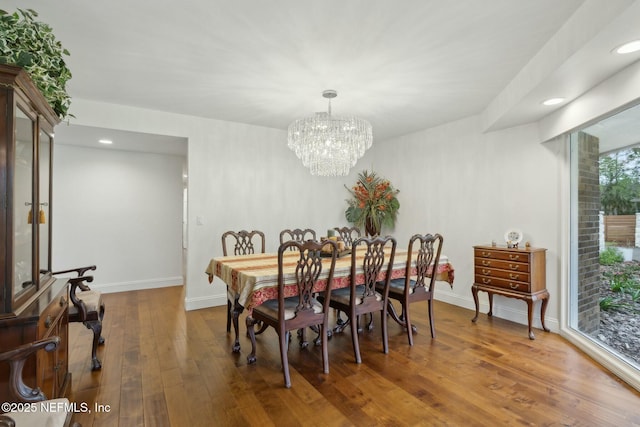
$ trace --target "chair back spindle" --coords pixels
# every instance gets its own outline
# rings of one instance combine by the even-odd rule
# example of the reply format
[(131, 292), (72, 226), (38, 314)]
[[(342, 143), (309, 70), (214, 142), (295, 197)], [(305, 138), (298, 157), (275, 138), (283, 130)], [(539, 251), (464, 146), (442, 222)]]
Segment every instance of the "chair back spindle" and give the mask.
[[(295, 229), (286, 229), (281, 231), (279, 237), (280, 243), (281, 245), (287, 242), (292, 241), (302, 243), (308, 240), (316, 240), (316, 232), (310, 228), (304, 229), (297, 228)], [(289, 250), (293, 251), (297, 250), (296, 246), (289, 246)]]
[[(415, 249), (416, 265), (416, 271), (415, 282), (413, 292), (432, 292), (436, 280), (438, 264), (440, 259), (443, 237), (439, 234), (432, 235), (432, 234), (421, 235), (417, 234), (410, 239), (408, 261), (410, 262)], [(405, 276), (409, 277), (408, 272)]]
[(335, 227), (334, 230), (338, 232), (339, 236), (341, 237), (344, 242), (346, 247), (351, 247), (355, 239), (361, 237), (361, 233), (359, 227)]
[(233, 231), (227, 231), (222, 236), (222, 240), (223, 256), (227, 256), (231, 253), (229, 245), (233, 244), (233, 255), (247, 255), (256, 253), (256, 247), (257, 243), (254, 242), (254, 238), (259, 241), (260, 247), (260, 253), (265, 253), (265, 236), (263, 232), (256, 230), (249, 232), (245, 230), (242, 230), (237, 232)]

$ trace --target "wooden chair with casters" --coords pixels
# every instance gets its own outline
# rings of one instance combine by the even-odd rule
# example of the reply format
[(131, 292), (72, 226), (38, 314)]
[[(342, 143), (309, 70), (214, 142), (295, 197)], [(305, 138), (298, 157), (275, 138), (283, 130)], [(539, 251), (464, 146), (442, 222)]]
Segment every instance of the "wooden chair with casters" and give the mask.
[[(279, 246), (278, 255), (278, 294), (277, 299), (269, 300), (254, 308), (252, 314), (245, 319), (252, 345), (252, 352), (247, 358), (249, 363), (256, 363), (256, 342), (254, 326), (258, 322), (276, 329), (279, 339), (281, 358), (285, 387), (290, 388), (291, 382), (287, 355), (290, 334), (290, 330), (297, 330), (302, 328), (319, 326), (322, 349), (323, 371), (326, 375), (329, 371), (328, 346), (328, 331), (329, 323), (328, 319), (329, 303), (338, 249), (336, 242), (318, 242), (314, 240), (309, 240), (303, 243), (292, 241), (285, 242)], [(299, 252), (295, 270), (295, 278), (297, 289), (297, 295), (285, 298), (284, 255), (292, 246)], [(328, 274), (322, 290), (318, 288), (319, 277), (324, 267)], [(322, 248), (327, 246), (331, 247), (331, 253), (330, 257), (323, 258)], [(324, 303), (320, 303), (313, 295), (317, 292), (322, 292)]]
[[(10, 367), (8, 384), (12, 395), (16, 398), (14, 404), (28, 405), (27, 410), (13, 410), (0, 415), (0, 427), (37, 427), (48, 426), (55, 427), (70, 426), (72, 414), (70, 410), (71, 406), (69, 400), (65, 398), (61, 398), (49, 400), (40, 389), (30, 387), (23, 382), (22, 371), (27, 358), (39, 350), (52, 351), (56, 349), (60, 342), (60, 337), (53, 336), (41, 340), (28, 343), (13, 349), (0, 353), (0, 362), (8, 362)], [(79, 427), (78, 423), (74, 423), (73, 427)]]
[(361, 237), (361, 233), (359, 227), (335, 227), (334, 230), (338, 232), (338, 234), (342, 239), (348, 249), (352, 246), (354, 240)]
[(91, 354), (92, 362), (92, 370), (98, 370), (102, 367), (101, 362), (97, 357), (97, 350), (98, 346), (104, 344), (104, 338), (102, 335), (102, 323), (105, 311), (105, 306), (100, 291), (92, 290), (86, 283), (93, 282), (93, 276), (85, 276), (86, 271), (96, 271), (96, 265), (77, 268), (54, 272), (53, 275), (73, 273), (77, 273), (77, 277), (72, 277), (68, 278), (70, 286), (69, 293), (70, 299), (73, 304), (69, 306), (69, 322), (80, 322), (93, 332), (93, 337)]
[[(316, 240), (316, 232), (311, 229), (286, 229), (281, 231), (279, 236), (279, 240), (281, 245), (286, 242), (291, 241), (302, 243), (308, 240)], [(296, 246), (291, 246), (289, 250), (297, 250)]]
[[(427, 234), (423, 235), (417, 234), (411, 237), (409, 243), (406, 268), (404, 277), (392, 280), (389, 285), (389, 299), (399, 301), (402, 308), (400, 317), (389, 300), (389, 313), (394, 320), (407, 329), (409, 344), (413, 346), (413, 334), (418, 329), (411, 322), (410, 311), (409, 307), (411, 303), (427, 300), (428, 304), (428, 312), (432, 338), (435, 338), (435, 331), (433, 309), (433, 301), (437, 271), (443, 243), (443, 237), (439, 234)], [(416, 273), (412, 277), (411, 270), (411, 264), (414, 257)], [(378, 283), (378, 290), (382, 292), (382, 284)]]
[[(358, 337), (359, 327), (359, 318), (361, 314), (380, 312), (381, 316), (383, 347), (383, 352), (388, 354), (388, 337), (387, 318), (388, 292), (397, 243), (395, 239), (391, 236), (370, 238), (362, 237), (355, 240), (352, 245), (351, 260), (351, 286), (334, 290), (331, 295), (330, 306), (347, 314), (348, 318), (346, 322), (336, 327), (334, 332), (341, 332), (350, 324), (351, 328), (353, 347), (356, 363), (362, 363)], [(359, 273), (358, 268), (358, 246), (360, 246), (360, 254), (364, 249), (364, 256), (361, 261), (364, 283), (357, 285), (355, 279)], [(381, 290), (376, 291), (376, 283), (382, 279), (383, 286)]]
[[(257, 253), (265, 253), (265, 236), (262, 231), (254, 230), (250, 232), (245, 230), (237, 231), (227, 231), (222, 234), (222, 242), (223, 256), (236, 255), (247, 255)], [(227, 320), (226, 329), (228, 334), (231, 329), (231, 324), (233, 323), (235, 334), (235, 342), (233, 348), (234, 353), (240, 351), (238, 327), (238, 320), (239, 310), (232, 301), (235, 297), (229, 294), (229, 290), (227, 285)], [(259, 246), (261, 252), (256, 252)]]

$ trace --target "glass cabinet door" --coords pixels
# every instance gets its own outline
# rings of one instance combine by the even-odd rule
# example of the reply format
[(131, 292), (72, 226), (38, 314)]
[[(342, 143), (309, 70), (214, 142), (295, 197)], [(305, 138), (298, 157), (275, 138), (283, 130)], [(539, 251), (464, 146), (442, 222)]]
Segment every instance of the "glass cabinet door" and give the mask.
[(39, 138), (39, 148), (38, 153), (39, 163), (39, 194), (38, 225), (39, 265), (40, 278), (51, 271), (50, 262), (50, 208), (50, 177), (51, 155), (51, 139), (47, 133), (41, 130)]
[(13, 291), (14, 301), (29, 289), (37, 286), (34, 281), (32, 256), (33, 244), (33, 222), (36, 218), (37, 212), (32, 204), (33, 200), (33, 181), (34, 123), (21, 109), (16, 109), (15, 145), (14, 166), (13, 201)]

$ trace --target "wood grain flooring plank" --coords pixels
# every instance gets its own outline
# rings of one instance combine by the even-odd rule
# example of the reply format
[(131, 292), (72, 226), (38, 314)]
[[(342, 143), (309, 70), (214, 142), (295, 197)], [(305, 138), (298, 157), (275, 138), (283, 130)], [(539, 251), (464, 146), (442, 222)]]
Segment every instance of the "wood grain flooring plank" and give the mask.
[(439, 302), (435, 302), (436, 338), (431, 339), (426, 308), (412, 313), (413, 323), (419, 328), (410, 347), (404, 329), (389, 320), (389, 354), (382, 353), (379, 316), (374, 317), (374, 330), (359, 334), (363, 363), (355, 364), (349, 330), (333, 336), (329, 342), (330, 374), (322, 374), (320, 347), (299, 348), (297, 337), (292, 338), (288, 354), (293, 388), (284, 389), (276, 331), (268, 330), (257, 338), (257, 364), (249, 365), (245, 359), (251, 348), (241, 315), (240, 354), (230, 352), (234, 334), (225, 332), (226, 306), (186, 312), (183, 307), (184, 291), (182, 287), (165, 288), (103, 295), (107, 307), (103, 328), (106, 344), (98, 350), (104, 366), (100, 372), (90, 371), (91, 332), (79, 324), (70, 325), (69, 364), (72, 375), (71, 401), (111, 405), (111, 412), (78, 413), (73, 418), (85, 426), (289, 426), (466, 425), (479, 426), (514, 425), (639, 426), (640, 395), (555, 333), (536, 331), (536, 341), (528, 340), (525, 326), (483, 314), (474, 325), (472, 311)]

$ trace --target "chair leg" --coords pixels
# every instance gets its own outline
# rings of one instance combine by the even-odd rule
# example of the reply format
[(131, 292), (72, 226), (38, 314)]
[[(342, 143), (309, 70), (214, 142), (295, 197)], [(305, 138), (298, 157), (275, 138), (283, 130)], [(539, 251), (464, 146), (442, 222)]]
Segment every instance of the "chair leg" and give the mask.
[[(330, 331), (324, 326), (326, 325), (317, 325), (315, 327), (317, 330), (318, 335), (316, 337), (313, 342), (315, 346), (321, 345), (322, 343), (322, 339), (321, 334), (324, 333), (327, 335), (327, 340), (330, 336)], [(312, 331), (313, 329), (314, 327), (312, 327)], [(324, 327), (324, 331), (323, 333), (323, 329)]]
[[(383, 309), (381, 312), (382, 335), (383, 337), (383, 352), (388, 355), (388, 327), (387, 323), (388, 317), (386, 312), (387, 311)], [(373, 317), (373, 313), (371, 313), (372, 318)]]
[(408, 308), (408, 307), (403, 306), (403, 314), (407, 332), (408, 336), (409, 345), (413, 347), (413, 331), (414, 333), (413, 327), (411, 323), (410, 314)]
[(319, 346), (317, 345), (321, 345), (322, 341), (321, 339), (322, 329), (322, 325), (314, 325), (310, 326), (310, 329), (318, 335), (313, 339), (313, 341), (314, 345)]
[(347, 319), (343, 321), (341, 322), (343, 323), (338, 323), (336, 327), (333, 330), (334, 333), (342, 333), (345, 328), (351, 323), (351, 318), (347, 317)]
[(92, 321), (88, 321), (84, 323), (88, 329), (92, 330), (93, 334), (92, 349), (91, 355), (92, 361), (92, 371), (99, 370), (102, 368), (101, 362), (97, 357), (97, 349), (101, 336), (102, 324), (100, 320), (96, 320)]
[(243, 307), (235, 300), (233, 307), (233, 313), (232, 322), (234, 329), (235, 334), (234, 343), (232, 349), (234, 353), (240, 353), (239, 332), (239, 321), (238, 321), (240, 313), (243, 311)]
[[(99, 314), (100, 324), (102, 324), (103, 318), (104, 318), (105, 308), (104, 304), (101, 304)], [(104, 336), (100, 334), (99, 340), (98, 341), (98, 345), (104, 345), (105, 341), (105, 340)]]
[(246, 326), (249, 337), (251, 341), (252, 348), (251, 353), (247, 356), (247, 360), (249, 364), (255, 363), (257, 359), (255, 355), (256, 351), (256, 342), (254, 326), (258, 322), (250, 316), (246, 316)]
[(288, 353), (289, 331), (281, 331), (279, 334), (279, 339), (281, 356), (281, 360), (284, 378), (285, 387), (290, 389), (291, 385), (290, 374), (288, 363)]
[[(362, 363), (359, 346), (358, 333), (358, 316), (356, 316), (354, 312), (351, 317), (352, 321), (350, 322), (351, 326), (351, 331), (353, 348), (354, 352), (355, 359), (358, 364)], [(355, 316), (355, 321), (353, 320)]]
[(328, 375), (329, 371), (329, 367), (328, 346), (328, 334), (327, 325), (323, 324), (319, 326), (321, 336), (322, 348), (323, 368), (323, 372)]
[(227, 298), (227, 319), (226, 330), (228, 334), (231, 330), (232, 309), (232, 303)]
[(300, 341), (300, 348), (304, 348), (308, 347), (308, 343), (309, 344), (306, 337), (306, 328), (307, 327), (298, 329), (297, 334)]
[(430, 300), (429, 298), (428, 303), (429, 318), (431, 330), (431, 337), (435, 339), (435, 328), (434, 321), (433, 306), (431, 298)]
[(254, 333), (257, 335), (258, 335), (262, 334), (268, 327), (268, 323), (267, 325), (265, 322), (258, 322), (256, 323), (260, 325), (260, 329)]

